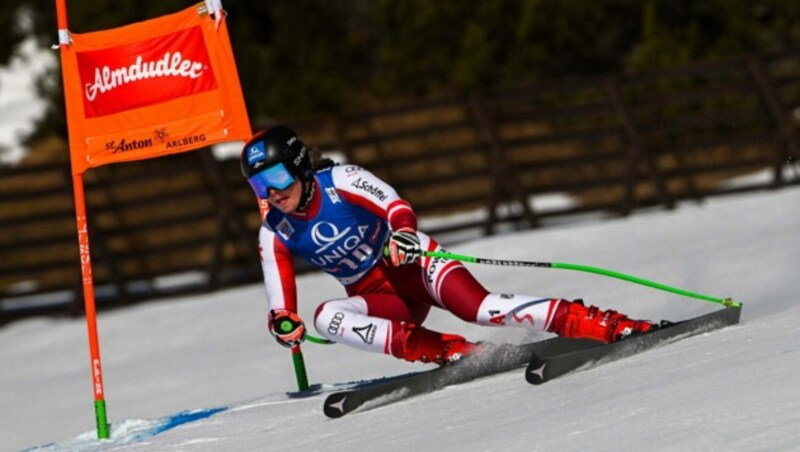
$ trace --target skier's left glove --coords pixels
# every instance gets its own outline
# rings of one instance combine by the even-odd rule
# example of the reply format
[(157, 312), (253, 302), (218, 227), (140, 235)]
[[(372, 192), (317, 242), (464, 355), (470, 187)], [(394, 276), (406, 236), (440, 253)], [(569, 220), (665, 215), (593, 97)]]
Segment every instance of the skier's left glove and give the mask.
[(393, 266), (397, 266), (409, 264), (416, 262), (421, 257), (421, 248), (420, 239), (412, 229), (408, 228), (403, 228), (392, 233), (387, 244), (388, 256)]
[(287, 348), (291, 348), (301, 344), (306, 339), (306, 329), (303, 321), (297, 314), (288, 310), (271, 310), (268, 317), (268, 325), (270, 333), (274, 336), (278, 343)]

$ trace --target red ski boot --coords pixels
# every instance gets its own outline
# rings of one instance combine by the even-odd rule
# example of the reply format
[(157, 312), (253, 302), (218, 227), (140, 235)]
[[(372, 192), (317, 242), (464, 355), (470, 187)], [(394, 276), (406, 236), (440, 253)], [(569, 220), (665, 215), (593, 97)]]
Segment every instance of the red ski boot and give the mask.
[(444, 365), (458, 360), (476, 351), (479, 346), (468, 341), (460, 335), (441, 333), (429, 330), (420, 326), (405, 324), (404, 329), (403, 348), (401, 358), (411, 362), (419, 361), (425, 363), (433, 362), (440, 365)]
[(562, 299), (555, 316), (551, 331), (563, 337), (572, 338), (584, 338), (596, 340), (606, 343), (610, 343), (633, 334), (640, 334), (656, 329), (657, 325), (642, 320), (631, 320), (625, 315), (612, 310), (603, 311), (593, 306), (585, 307), (581, 299), (571, 302)]

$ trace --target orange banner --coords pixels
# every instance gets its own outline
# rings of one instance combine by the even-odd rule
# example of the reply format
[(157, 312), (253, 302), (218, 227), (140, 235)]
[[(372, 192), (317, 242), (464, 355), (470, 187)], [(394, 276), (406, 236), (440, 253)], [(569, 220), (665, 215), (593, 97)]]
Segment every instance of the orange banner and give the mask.
[(252, 135), (225, 22), (217, 23), (206, 11), (204, 2), (177, 13), (114, 29), (82, 34), (70, 33), (71, 44), (61, 46), (62, 68), (73, 174), (80, 174), (89, 168), (111, 163), (151, 158), (191, 150), (218, 142), (248, 140)]

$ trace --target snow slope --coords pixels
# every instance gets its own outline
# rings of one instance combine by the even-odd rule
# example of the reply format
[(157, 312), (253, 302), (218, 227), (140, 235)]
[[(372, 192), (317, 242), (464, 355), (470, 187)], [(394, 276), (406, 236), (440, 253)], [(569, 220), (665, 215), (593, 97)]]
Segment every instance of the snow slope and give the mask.
[[(291, 447), (295, 450), (574, 450), (800, 450), (800, 390), (795, 386), (800, 369), (800, 276), (800, 188), (681, 205), (675, 212), (654, 211), (624, 219), (507, 235), (459, 245), (451, 251), (487, 257), (578, 263), (613, 269), (711, 295), (732, 297), (745, 303), (741, 325), (689, 339), (536, 387), (526, 385), (521, 371), (491, 377), (332, 421), (322, 415), (323, 396), (288, 398), (295, 385), (289, 352), (275, 344), (264, 329), (263, 288), (259, 285), (101, 314), (99, 322), (109, 420), (112, 424), (112, 441), (96, 442), (85, 328), (83, 320), (36, 319), (15, 323), (0, 330), (0, 451), (48, 444), (47, 450), (278, 450)], [(469, 266), (492, 290), (575, 298), (645, 318), (678, 320), (714, 310), (718, 306), (599, 276), (559, 270)], [(428, 368), (337, 346), (304, 345), (310, 380), (328, 385)], [(438, 311), (432, 314), (427, 325), (481, 339), (515, 342), (534, 339), (521, 330), (474, 327)], [(301, 314), (310, 319), (317, 302), (344, 294), (330, 276), (311, 275), (300, 278)]]

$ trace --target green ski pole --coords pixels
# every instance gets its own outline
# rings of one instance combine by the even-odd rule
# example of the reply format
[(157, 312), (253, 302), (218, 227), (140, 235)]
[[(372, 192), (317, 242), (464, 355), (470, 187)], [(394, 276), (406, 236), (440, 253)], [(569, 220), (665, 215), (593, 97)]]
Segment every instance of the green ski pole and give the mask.
[(443, 251), (422, 251), (422, 255), (427, 257), (442, 258), (470, 263), (508, 266), (564, 269), (592, 273), (615, 278), (639, 284), (660, 290), (688, 297), (721, 304), (726, 307), (741, 307), (741, 303), (728, 298), (720, 298), (689, 291), (615, 271), (583, 265), (555, 262), (539, 262), (512, 260), (490, 259), (456, 254)]
[(309, 387), (308, 379), (302, 352), (299, 345), (291, 349), (296, 378), (299, 391), (306, 391)]

